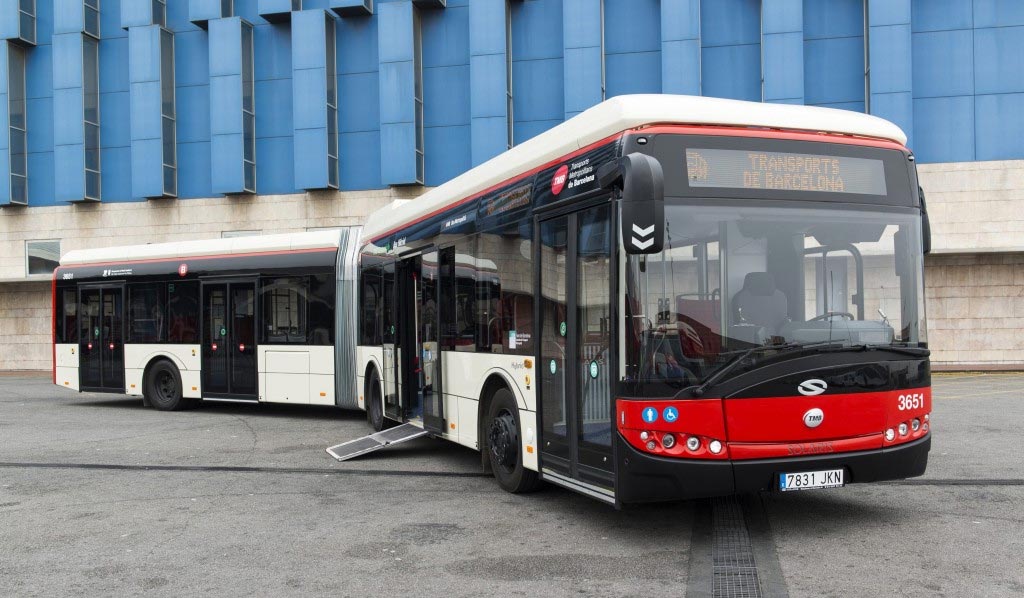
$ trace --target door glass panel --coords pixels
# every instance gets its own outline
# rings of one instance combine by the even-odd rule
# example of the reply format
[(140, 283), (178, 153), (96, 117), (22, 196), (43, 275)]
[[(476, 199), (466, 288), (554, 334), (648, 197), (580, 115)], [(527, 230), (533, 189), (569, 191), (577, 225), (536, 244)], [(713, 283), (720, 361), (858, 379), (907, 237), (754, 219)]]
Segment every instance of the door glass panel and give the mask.
[(232, 336), (230, 349), (232, 357), (231, 372), (231, 394), (256, 394), (256, 387), (255, 308), (255, 287), (252, 283), (231, 284), (231, 299), (232, 317), (231, 332)]
[(106, 388), (123, 388), (124, 364), (123, 327), (123, 297), (121, 289), (103, 289), (102, 294), (103, 377), (102, 386)]
[(382, 268), (382, 297), (383, 307), (382, 311), (383, 327), (382, 333), (383, 345), (383, 378), (385, 398), (385, 411), (390, 417), (399, 418), (397, 373), (396, 336), (397, 308), (395, 288), (395, 262), (385, 264)]
[(577, 254), (575, 262), (575, 287), (577, 291), (576, 341), (579, 352), (576, 374), (579, 378), (579, 405), (577, 409), (580, 464), (607, 470), (611, 469), (610, 449), (611, 445), (610, 340), (611, 241), (610, 210), (609, 206), (601, 206), (578, 214)]
[(84, 387), (98, 387), (102, 384), (101, 371), (101, 319), (100, 314), (101, 306), (100, 301), (101, 293), (99, 289), (83, 289), (81, 293), (79, 314), (80, 364), (80, 384)]
[[(566, 217), (542, 223), (540, 229), (540, 257), (541, 287), (540, 291), (541, 331), (539, 374), (541, 386), (543, 454), (569, 461), (570, 456), (568, 437), (568, 415), (566, 403), (566, 341), (568, 330), (567, 294), (568, 224)], [(545, 467), (554, 467), (558, 462), (545, 462)]]
[(228, 345), (227, 290), (226, 285), (204, 285), (204, 321), (203, 356), (204, 392), (217, 393), (225, 393), (229, 392), (228, 360), (229, 350)]
[(439, 264), (437, 251), (423, 255), (421, 271), (421, 295), (419, 305), (419, 338), (422, 367), (422, 388), (425, 428), (443, 432), (440, 378), (439, 312), (438, 299)]

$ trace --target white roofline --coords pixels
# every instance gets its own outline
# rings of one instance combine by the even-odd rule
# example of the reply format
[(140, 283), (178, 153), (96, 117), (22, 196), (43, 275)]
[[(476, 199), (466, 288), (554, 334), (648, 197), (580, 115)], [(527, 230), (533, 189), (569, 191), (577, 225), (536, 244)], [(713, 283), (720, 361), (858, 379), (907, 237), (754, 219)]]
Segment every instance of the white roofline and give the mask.
[(384, 207), (370, 215), (364, 228), (364, 239), (368, 240), (493, 186), (613, 135), (642, 126), (656, 124), (680, 124), (730, 126), (820, 132), (884, 139), (906, 145), (906, 134), (896, 125), (877, 116), (830, 108), (765, 103), (681, 95), (650, 94), (618, 96), (601, 103), (451, 180), (414, 200)]
[(70, 251), (63, 256), (60, 262), (61, 266), (68, 266), (98, 263), (112, 263), (145, 260), (167, 259), (279, 251), (293, 251), (324, 248), (337, 248), (339, 244), (339, 232), (334, 230), (227, 238), (221, 238), (102, 248)]

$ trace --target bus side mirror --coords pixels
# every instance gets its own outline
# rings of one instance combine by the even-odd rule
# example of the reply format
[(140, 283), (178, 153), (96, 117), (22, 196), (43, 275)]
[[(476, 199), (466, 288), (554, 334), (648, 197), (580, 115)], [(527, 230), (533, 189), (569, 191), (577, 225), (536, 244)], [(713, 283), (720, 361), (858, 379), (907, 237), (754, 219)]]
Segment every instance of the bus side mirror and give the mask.
[(662, 251), (664, 235), (664, 177), (660, 162), (652, 156), (638, 153), (631, 153), (599, 168), (597, 175), (600, 186), (605, 189), (622, 188), (621, 209), (621, 227), (623, 241), (627, 254), (654, 254)]
[(919, 196), (922, 213), (922, 245), (923, 253), (926, 255), (930, 253), (932, 248), (930, 221), (926, 205), (924, 190), (919, 186)]

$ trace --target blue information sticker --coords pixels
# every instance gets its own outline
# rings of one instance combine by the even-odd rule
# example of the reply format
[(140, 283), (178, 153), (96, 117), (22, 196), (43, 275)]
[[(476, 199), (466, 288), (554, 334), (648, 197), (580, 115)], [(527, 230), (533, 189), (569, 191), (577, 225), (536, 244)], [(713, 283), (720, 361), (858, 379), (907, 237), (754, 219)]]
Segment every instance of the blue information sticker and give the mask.
[(652, 407), (648, 407), (643, 410), (642, 417), (646, 423), (652, 423), (658, 420), (658, 411)]
[(669, 407), (664, 408), (662, 415), (665, 421), (670, 423), (675, 422), (678, 418), (678, 411), (676, 407), (669, 406)]

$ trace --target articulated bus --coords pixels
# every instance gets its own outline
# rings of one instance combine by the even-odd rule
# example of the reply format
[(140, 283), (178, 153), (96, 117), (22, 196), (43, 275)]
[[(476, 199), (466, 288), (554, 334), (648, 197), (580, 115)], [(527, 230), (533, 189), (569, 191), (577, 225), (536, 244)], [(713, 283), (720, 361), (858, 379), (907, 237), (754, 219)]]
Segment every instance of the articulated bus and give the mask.
[(306, 402), (364, 409), (374, 431), (400, 426), (476, 449), (503, 489), (523, 493), (546, 481), (616, 505), (753, 492), (803, 490), (918, 476), (925, 471), (930, 443), (930, 371), (924, 319), (923, 258), (930, 245), (927, 212), (905, 136), (894, 124), (872, 116), (830, 109), (655, 94), (612, 98), (413, 200), (399, 201), (374, 213), (360, 230), (73, 252), (55, 273), (55, 382), (61, 386), (141, 395), (157, 408), (176, 409), (198, 399)]
[(177, 410), (201, 400), (296, 403), (357, 408), (353, 344), (355, 320), (355, 264), (359, 242), (358, 229), (169, 243), (75, 251), (64, 255), (55, 273), (53, 287), (54, 383), (78, 391), (123, 393), (144, 398), (147, 404), (162, 410)]

